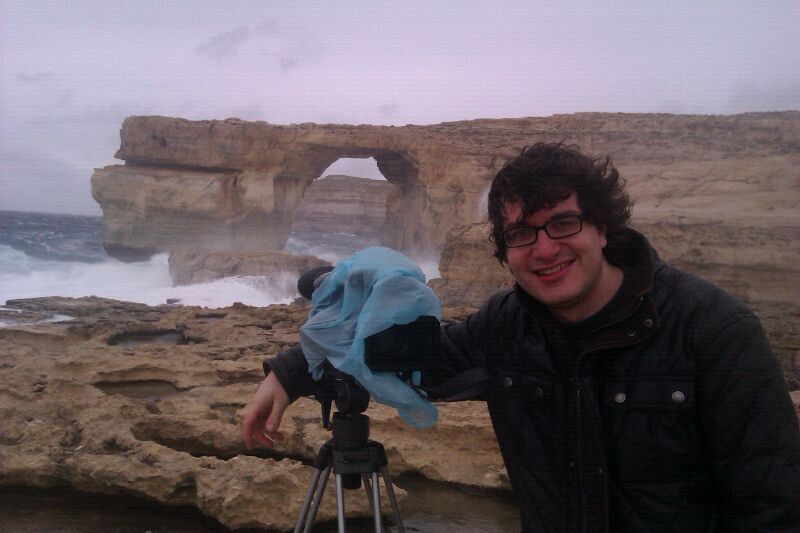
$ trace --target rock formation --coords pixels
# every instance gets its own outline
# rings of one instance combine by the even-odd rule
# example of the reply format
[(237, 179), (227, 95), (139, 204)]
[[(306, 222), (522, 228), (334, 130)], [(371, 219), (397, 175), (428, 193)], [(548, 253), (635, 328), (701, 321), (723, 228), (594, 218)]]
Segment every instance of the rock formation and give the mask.
[[(255, 308), (238, 304), (218, 310), (178, 306), (150, 306), (93, 298), (74, 299), (55, 297), (7, 302), (20, 323), (0, 329), (0, 418), (0, 484), (7, 486), (70, 487), (81, 491), (144, 498), (171, 505), (193, 506), (228, 528), (291, 529), (308, 483), (311, 467), (307, 465), (330, 434), (321, 427), (319, 403), (303, 398), (291, 405), (282, 419), (283, 440), (277, 440), (275, 450), (246, 450), (238, 433), (242, 410), (262, 378), (261, 359), (297, 342), (297, 329), (308, 309), (295, 304)], [(404, 425), (393, 410), (377, 404), (370, 407), (371, 437), (385, 444), (392, 474), (412, 473), (429, 479), (488, 489), (510, 489), (484, 403), (474, 402), (439, 405), (439, 423), (423, 432)], [(347, 497), (349, 515), (367, 515), (362, 492)], [(329, 488), (319, 515), (322, 520), (335, 518), (333, 490)], [(468, 309), (444, 308), (444, 320), (460, 319)], [(56, 324), (39, 322), (55, 314), (72, 317)], [(793, 403), (800, 410), (800, 391), (792, 392)]]
[(169, 255), (169, 267), (170, 275), (174, 283), (180, 285), (206, 282), (215, 279), (232, 276), (284, 276), (290, 285), (295, 286), (299, 275), (310, 269), (331, 264), (313, 256), (295, 255), (282, 251), (248, 252), (236, 253), (212, 252), (188, 249), (178, 249)]
[[(319, 403), (303, 398), (291, 406), (283, 418), (284, 441), (277, 441), (275, 451), (245, 449), (239, 434), (240, 413), (262, 378), (261, 359), (297, 342), (297, 329), (308, 309), (294, 304), (255, 308), (239, 305), (217, 310), (177, 306), (157, 307), (93, 298), (54, 298), (8, 301), (23, 322), (0, 330), (0, 365), (0, 484), (9, 486), (70, 487), (88, 492), (137, 496), (168, 504), (194, 506), (228, 528), (292, 529), (312, 469), (297, 460), (310, 461), (330, 434), (321, 427)], [(464, 403), (440, 406), (440, 423), (422, 432), (402, 424), (394, 411), (382, 406), (370, 406), (371, 436), (386, 445), (392, 475), (412, 472), (432, 479), (482, 487), (508, 489), (508, 482), (483, 403)], [(368, 515), (362, 491), (347, 498), (349, 515)], [(318, 518), (330, 520), (336, 516), (332, 487), (327, 492)], [(70, 320), (57, 323), (32, 323), (55, 314), (71, 316)]]
[[(698, 211), (680, 210), (671, 212), (673, 217), (665, 216), (665, 211), (652, 212), (646, 208), (635, 209), (632, 226), (646, 235), (663, 260), (677, 267), (705, 278), (745, 301), (761, 319), (775, 353), (782, 364), (792, 388), (800, 388), (800, 306), (797, 290), (800, 285), (800, 254), (796, 245), (800, 240), (800, 228), (791, 216), (748, 217), (740, 212), (726, 213), (708, 207)], [(487, 222), (451, 230), (439, 266), (442, 277), (429, 283), (446, 305), (478, 306), (495, 292), (513, 285), (511, 274), (492, 256), (494, 249), (488, 239), (491, 229)], [(742, 205), (744, 198), (720, 198), (721, 205)], [(791, 197), (792, 191), (788, 190), (784, 193)]]
[[(800, 347), (798, 288), (800, 281), (799, 223), (800, 189), (800, 111), (719, 116), (586, 113), (538, 118), (463, 121), (426, 126), (383, 127), (304, 124), (281, 126), (235, 120), (194, 122), (160, 117), (131, 117), (124, 122), (119, 157), (127, 163), (95, 171), (92, 192), (104, 210), (105, 244), (111, 254), (140, 256), (158, 250), (186, 247), (235, 252), (282, 248), (288, 234), (291, 218), (309, 184), (338, 157), (373, 157), (391, 185), (382, 242), (412, 254), (443, 250), (436, 288), (448, 304), (478, 305), (486, 295), (509, 282), (508, 275), (491, 256), (486, 229), (477, 224), (486, 216), (483, 195), (497, 169), (524, 146), (540, 141), (565, 140), (592, 154), (610, 155), (628, 183), (628, 190), (635, 202), (633, 225), (643, 230), (666, 260), (718, 283), (751, 304), (760, 315), (787, 369)], [(445, 247), (448, 232), (452, 244)]]
[(293, 231), (324, 233), (337, 232), (375, 238), (381, 238), (386, 217), (386, 200), (393, 186), (385, 181), (338, 175), (331, 175), (314, 181), (307, 190), (298, 209), (295, 211), (291, 226)]
[[(449, 229), (482, 220), (482, 197), (491, 179), (504, 162), (524, 146), (540, 141), (565, 140), (595, 154), (610, 154), (629, 180), (635, 198), (657, 208), (665, 207), (671, 199), (658, 191), (678, 192), (679, 208), (699, 209), (683, 200), (693, 195), (713, 196), (715, 192), (703, 186), (706, 176), (727, 174), (749, 199), (743, 211), (762, 205), (774, 214), (785, 213), (797, 202), (796, 174), (800, 125), (798, 112), (711, 116), (587, 113), (523, 119), (485, 119), (424, 126), (389, 127), (305, 124), (282, 126), (231, 119), (223, 121), (193, 121), (161, 117), (129, 117), (122, 125), (120, 150), (115, 155), (127, 164), (98, 169), (92, 177), (92, 193), (103, 209), (105, 246), (112, 255), (135, 258), (160, 250), (179, 248), (189, 243), (196, 248), (225, 251), (259, 251), (282, 248), (289, 233), (292, 216), (309, 184), (338, 158), (373, 157), (393, 189), (388, 199), (383, 244), (408, 252), (440, 252)], [(794, 178), (788, 197), (770, 190), (756, 200), (751, 194), (761, 184), (773, 185)]]
[[(729, 117), (694, 117), (659, 115), (617, 115), (597, 114), (560, 117), (568, 140), (577, 142), (589, 153), (609, 154), (628, 183), (628, 190), (635, 203), (632, 225), (648, 237), (663, 259), (675, 266), (707, 278), (747, 302), (759, 316), (793, 387), (800, 387), (800, 299), (796, 288), (800, 287), (800, 217), (800, 112), (737, 115)], [(488, 223), (480, 223), (451, 229), (438, 266), (442, 276), (432, 284), (447, 305), (479, 305), (488, 295), (513, 283), (508, 272), (492, 257)]]

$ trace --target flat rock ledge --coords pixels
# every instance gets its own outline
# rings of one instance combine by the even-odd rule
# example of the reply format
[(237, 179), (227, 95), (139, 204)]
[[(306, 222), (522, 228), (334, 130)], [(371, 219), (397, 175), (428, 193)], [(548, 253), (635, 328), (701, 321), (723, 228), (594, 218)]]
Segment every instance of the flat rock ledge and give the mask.
[(169, 258), (169, 273), (175, 285), (186, 285), (206, 282), (230, 276), (269, 276), (280, 285), (288, 286), (290, 291), (295, 287), (298, 276), (308, 270), (322, 266), (330, 266), (329, 262), (310, 255), (297, 255), (287, 252), (276, 250), (260, 252), (219, 252), (205, 250), (181, 249), (170, 252)]
[[(176, 306), (148, 306), (91, 297), (75, 299), (55, 297), (8, 301), (2, 319), (18, 321), (0, 329), (0, 482), (6, 486), (69, 487), (88, 492), (131, 495), (171, 505), (192, 505), (230, 529), (253, 528), (282, 531), (292, 529), (313, 469), (307, 465), (330, 434), (320, 426), (319, 403), (305, 398), (294, 403), (285, 414), (282, 426), (285, 437), (273, 450), (246, 450), (239, 434), (240, 413), (262, 379), (261, 361), (297, 342), (297, 327), (305, 320), (308, 309), (297, 304), (255, 308), (238, 304), (222, 309)], [(392, 474), (414, 473), (434, 480), (494, 489), (508, 489), (509, 485), (484, 404), (469, 402), (440, 405), (440, 422), (424, 432), (404, 425), (393, 410), (377, 404), (370, 407), (371, 437), (385, 444)], [(317, 519), (330, 520), (336, 517), (334, 491), (329, 488)], [(369, 516), (364, 498), (350, 498), (347, 505), (348, 515)], [(445, 311), (450, 319), (464, 313), (464, 308)], [(396, 488), (401, 505), (406, 493)]]

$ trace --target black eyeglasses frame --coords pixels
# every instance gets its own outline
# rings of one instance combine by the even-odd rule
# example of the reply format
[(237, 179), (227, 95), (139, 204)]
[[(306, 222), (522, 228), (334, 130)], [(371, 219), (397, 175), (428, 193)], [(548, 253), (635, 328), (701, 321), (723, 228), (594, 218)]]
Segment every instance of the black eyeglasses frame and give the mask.
[[(584, 219), (582, 215), (578, 214), (569, 214), (549, 220), (546, 224), (539, 226), (523, 224), (518, 224), (513, 227), (503, 231), (502, 236), (505, 244), (507, 248), (518, 248), (535, 244), (538, 240), (539, 232), (544, 230), (550, 239), (556, 240), (571, 237), (581, 232), (583, 228), (583, 223)], [(578, 223), (577, 230), (573, 232), (563, 235), (553, 236), (548, 230), (548, 226), (555, 223), (562, 222), (568, 219), (577, 219)], [(514, 245), (509, 243), (508, 233), (519, 229), (523, 228), (535, 230), (534, 236), (532, 241)]]

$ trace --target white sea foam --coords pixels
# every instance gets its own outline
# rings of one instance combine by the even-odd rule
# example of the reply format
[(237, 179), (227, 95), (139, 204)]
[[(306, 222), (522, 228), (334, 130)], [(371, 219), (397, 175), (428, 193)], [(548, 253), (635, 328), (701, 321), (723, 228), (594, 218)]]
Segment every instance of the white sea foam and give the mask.
[(167, 255), (161, 254), (143, 262), (126, 263), (111, 259), (98, 263), (63, 262), (38, 260), (7, 246), (0, 245), (0, 303), (10, 299), (40, 297), (57, 295), (70, 297), (95, 296), (155, 305), (163, 304), (168, 299), (179, 299), (182, 304), (209, 307), (225, 307), (237, 301), (248, 305), (261, 306), (277, 303), (288, 303), (298, 296), (296, 289), (296, 275), (284, 272), (268, 276), (231, 277), (200, 284), (173, 287), (168, 271)]
[[(277, 303), (287, 303), (299, 296), (296, 289), (297, 274), (280, 272), (266, 276), (230, 277), (206, 283), (173, 287), (168, 271), (167, 254), (160, 254), (144, 262), (126, 263), (109, 258), (100, 262), (57, 261), (37, 259), (6, 245), (0, 245), (0, 304), (10, 299), (56, 296), (80, 297), (94, 296), (155, 305), (164, 304), (169, 299), (175, 299), (186, 305), (197, 305), (214, 308), (228, 306), (237, 301), (248, 305), (261, 306)], [(335, 264), (338, 260), (349, 256), (364, 247), (377, 245), (377, 240), (338, 234), (310, 235), (292, 235), (285, 249), (294, 253), (314, 255)], [(437, 259), (417, 259), (420, 267), (428, 280), (439, 277)]]

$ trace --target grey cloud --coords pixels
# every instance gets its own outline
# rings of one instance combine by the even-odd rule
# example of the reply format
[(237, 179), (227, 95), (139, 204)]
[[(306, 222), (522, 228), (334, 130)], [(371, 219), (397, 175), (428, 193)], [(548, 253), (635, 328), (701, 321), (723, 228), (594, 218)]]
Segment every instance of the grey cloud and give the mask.
[(800, 82), (788, 82), (784, 84), (742, 84), (734, 87), (731, 92), (728, 112), (738, 113), (747, 111), (800, 110)]
[(49, 81), (53, 80), (55, 77), (53, 73), (49, 71), (45, 72), (25, 73), (17, 73), (16, 77), (18, 81), (31, 84), (38, 84)]
[[(65, 106), (58, 112), (44, 114), (28, 119), (28, 124), (35, 125), (48, 125), (52, 126), (63, 125), (83, 124), (106, 125), (121, 125), (123, 119), (127, 116), (141, 114), (152, 114), (157, 112), (156, 108), (151, 105), (131, 102), (117, 102), (98, 106), (88, 106), (80, 108)], [(67, 92), (62, 98), (62, 100), (70, 98)]]
[(68, 90), (62, 92), (59, 98), (57, 105), (59, 109), (63, 109), (71, 105), (73, 98), (73, 92)]
[(26, 152), (17, 145), (11, 149), (0, 148), (0, 172), (9, 178), (0, 182), (0, 209), (26, 211), (37, 211), (63, 213), (96, 215), (101, 212), (91, 196), (90, 183), (91, 167), (82, 167), (57, 155), (32, 147)]
[(284, 56), (279, 57), (279, 63), (280, 67), (283, 72), (289, 72), (297, 66), (299, 62), (296, 57)]
[(391, 117), (397, 114), (400, 109), (399, 105), (395, 103), (387, 103), (379, 106), (378, 108), (382, 115), (386, 117)]
[(201, 43), (195, 48), (195, 52), (199, 55), (208, 57), (214, 60), (222, 60), (235, 54), (241, 47), (245, 43), (251, 38), (250, 31), (246, 26), (238, 26), (230, 30), (215, 35)]
[(258, 103), (246, 106), (238, 106), (229, 108), (225, 114), (229, 117), (238, 118), (248, 120), (261, 120), (266, 114), (264, 107)]
[(282, 71), (286, 73), (302, 65), (311, 65), (319, 62), (324, 55), (324, 51), (322, 46), (311, 43), (304, 43), (299, 45), (293, 46), (285, 50), (279, 57), (279, 65)]
[(274, 19), (265, 19), (254, 28), (255, 33), (264, 36), (268, 36), (275, 35), (279, 33), (279, 23)]

